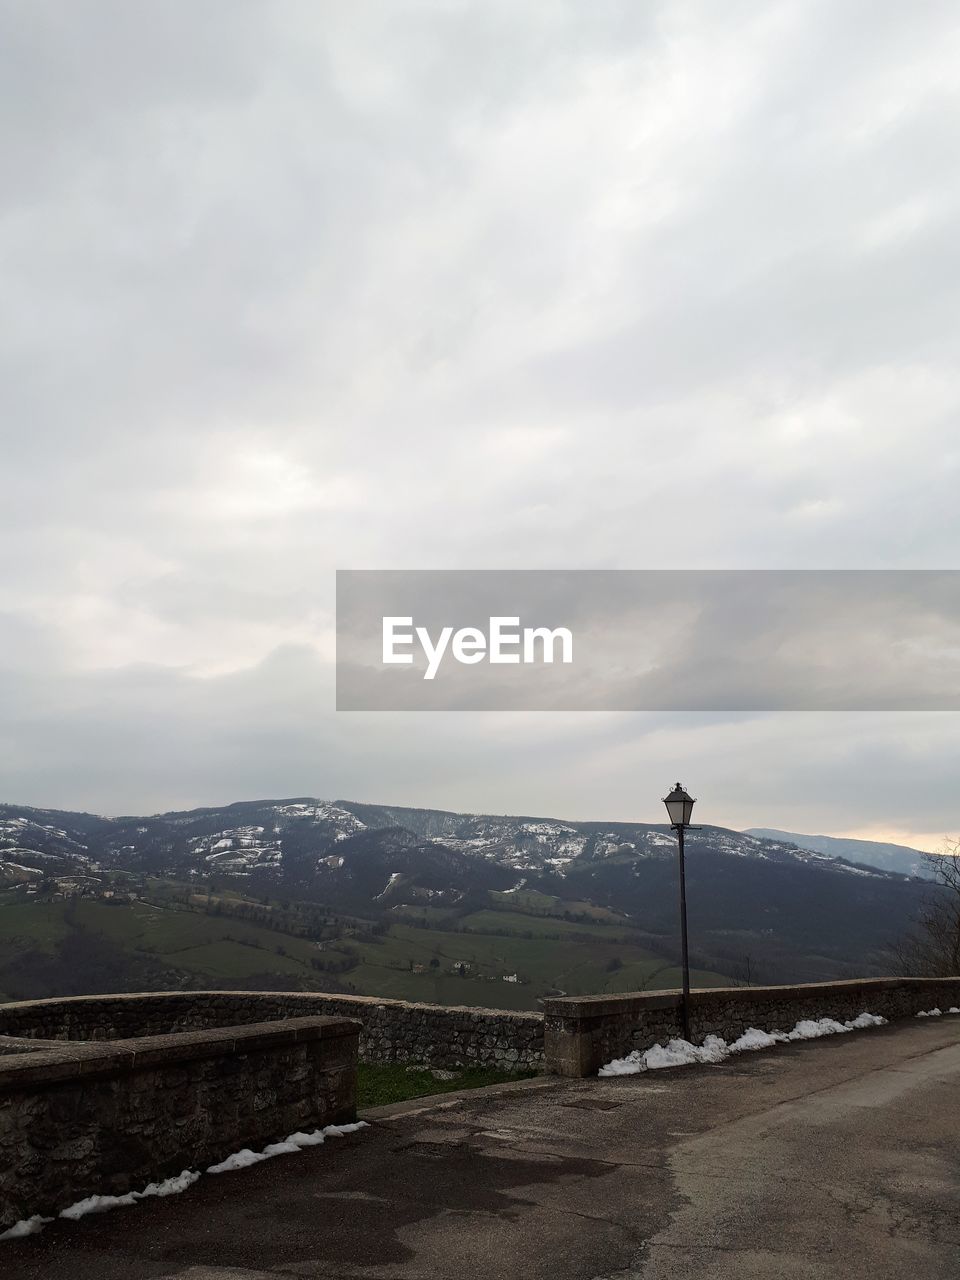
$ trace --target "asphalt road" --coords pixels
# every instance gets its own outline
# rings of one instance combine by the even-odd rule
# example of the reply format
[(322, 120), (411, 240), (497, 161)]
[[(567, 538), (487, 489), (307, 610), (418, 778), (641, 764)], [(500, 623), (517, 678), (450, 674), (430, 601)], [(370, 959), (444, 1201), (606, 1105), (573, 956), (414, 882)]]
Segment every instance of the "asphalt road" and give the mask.
[(955, 1280), (960, 1274), (960, 1018), (944, 1017), (744, 1055), (723, 1064), (605, 1080), (536, 1080), (519, 1087), (451, 1097), (374, 1119), (370, 1130), (239, 1172), (202, 1178), (187, 1194), (51, 1226), (38, 1236), (0, 1244), (2, 1280), (275, 1280), (279, 1276), (350, 1280), (599, 1280), (765, 1280), (804, 1277), (844, 1280)]

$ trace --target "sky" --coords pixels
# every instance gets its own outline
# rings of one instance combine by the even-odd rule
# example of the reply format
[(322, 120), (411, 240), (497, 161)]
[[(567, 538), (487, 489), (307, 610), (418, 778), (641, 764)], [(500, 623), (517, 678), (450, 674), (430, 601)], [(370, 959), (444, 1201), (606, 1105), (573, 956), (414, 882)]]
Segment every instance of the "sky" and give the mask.
[(662, 797), (678, 776), (698, 799), (701, 822), (894, 839), (931, 848), (960, 831), (958, 713), (338, 713), (334, 709), (335, 569), (957, 568), (960, 372), (957, 359), (960, 172), (960, 12), (947, 0), (662, 1), (466, 0), (166, 0), (0, 0), (0, 800), (120, 814), (297, 794), (480, 811), (659, 821)]

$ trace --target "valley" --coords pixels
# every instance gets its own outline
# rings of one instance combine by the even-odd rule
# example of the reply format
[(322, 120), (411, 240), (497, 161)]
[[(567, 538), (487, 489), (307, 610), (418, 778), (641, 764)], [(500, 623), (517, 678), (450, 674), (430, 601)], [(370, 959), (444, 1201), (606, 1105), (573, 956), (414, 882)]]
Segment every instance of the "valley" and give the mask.
[[(213, 988), (292, 989), (345, 992), (436, 1003), (533, 1010), (544, 995), (612, 992), (678, 985), (679, 970), (643, 945), (642, 935), (614, 916), (603, 923), (572, 922), (550, 914), (528, 914), (521, 909), (481, 910), (460, 918), (455, 929), (418, 916), (376, 921), (325, 917), (324, 940), (312, 938), (311, 913), (245, 898), (240, 894), (186, 896), (189, 886), (151, 879), (134, 900), (53, 896), (24, 902), (8, 891), (0, 897), (0, 998), (11, 999), (120, 990)], [(724, 976), (697, 970), (697, 985), (727, 985)]]
[[(535, 1009), (544, 997), (678, 986), (675, 837), (664, 825), (563, 821), (546, 818), (464, 814), (297, 797), (142, 817), (110, 817), (0, 805), (0, 995), (7, 999), (121, 990), (228, 988), (324, 990), (490, 1008)], [(931, 886), (919, 880), (774, 839), (707, 826), (687, 837), (693, 982), (700, 986), (830, 979), (889, 971), (892, 944), (903, 934)]]

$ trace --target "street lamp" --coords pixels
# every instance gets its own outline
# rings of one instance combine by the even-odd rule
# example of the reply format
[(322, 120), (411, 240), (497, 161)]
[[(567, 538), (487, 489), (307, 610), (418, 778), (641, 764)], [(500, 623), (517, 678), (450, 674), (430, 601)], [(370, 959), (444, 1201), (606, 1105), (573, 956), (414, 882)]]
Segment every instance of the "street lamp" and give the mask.
[(672, 826), (677, 832), (679, 852), (679, 880), (682, 960), (682, 991), (681, 1022), (683, 1038), (689, 1042), (689, 1000), (690, 992), (684, 859), (684, 833), (690, 822), (695, 801), (678, 782), (673, 790), (663, 800)]

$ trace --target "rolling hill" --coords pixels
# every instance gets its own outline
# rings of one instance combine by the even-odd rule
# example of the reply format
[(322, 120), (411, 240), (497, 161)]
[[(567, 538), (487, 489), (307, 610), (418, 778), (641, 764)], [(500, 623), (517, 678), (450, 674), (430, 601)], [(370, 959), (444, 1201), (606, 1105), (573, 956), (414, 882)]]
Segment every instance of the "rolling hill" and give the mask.
[[(530, 816), (479, 815), (299, 797), (136, 817), (109, 817), (0, 805), (0, 993), (47, 994), (79, 981), (125, 985), (295, 985), (479, 1004), (532, 1008), (544, 994), (672, 985), (677, 979), (676, 842), (661, 824), (577, 822)], [(906, 931), (931, 885), (909, 876), (800, 846), (790, 839), (706, 826), (687, 836), (691, 959), (702, 982), (820, 980), (889, 971), (891, 945)], [(182, 946), (186, 915), (207, 920), (202, 931)]]
[(907, 875), (931, 879), (934, 875), (927, 856), (923, 851), (899, 844), (867, 840), (796, 833), (767, 828), (750, 828), (745, 833), (763, 838), (789, 842), (803, 849)]

